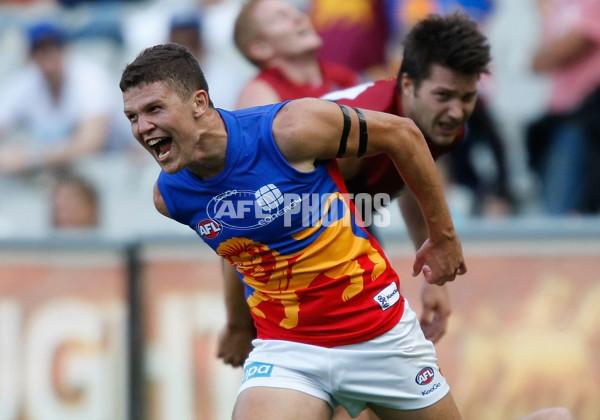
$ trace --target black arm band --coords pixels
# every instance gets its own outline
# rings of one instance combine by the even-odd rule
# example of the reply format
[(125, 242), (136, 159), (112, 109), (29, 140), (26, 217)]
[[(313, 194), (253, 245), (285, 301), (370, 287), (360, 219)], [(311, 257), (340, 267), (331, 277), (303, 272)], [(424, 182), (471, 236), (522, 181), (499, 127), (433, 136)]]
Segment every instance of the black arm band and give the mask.
[(351, 126), (351, 119), (349, 111), (345, 105), (339, 105), (343, 113), (344, 119), (344, 123), (342, 135), (340, 141), (340, 145), (336, 157), (341, 157), (345, 154), (346, 150), (347, 142)]
[(359, 142), (359, 147), (357, 157), (361, 157), (366, 152), (368, 141), (368, 135), (367, 124), (366, 119), (363, 113), (357, 108), (353, 108), (356, 112), (358, 116), (359, 120), (360, 137)]

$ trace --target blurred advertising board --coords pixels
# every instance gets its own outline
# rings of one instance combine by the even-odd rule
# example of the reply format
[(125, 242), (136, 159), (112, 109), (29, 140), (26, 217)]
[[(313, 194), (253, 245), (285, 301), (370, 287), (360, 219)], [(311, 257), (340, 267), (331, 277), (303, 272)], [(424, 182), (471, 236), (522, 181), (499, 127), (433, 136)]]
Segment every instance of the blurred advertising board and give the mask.
[[(225, 322), (220, 262), (195, 237), (193, 241), (146, 241), (135, 255), (121, 248), (31, 249), (15, 251), (0, 247), (0, 420), (130, 419), (135, 420), (229, 420), (242, 371), (226, 366), (216, 356), (218, 336)], [(450, 383), (464, 419), (513, 420), (538, 408), (561, 405), (571, 408), (578, 420), (597, 420), (600, 409), (600, 330), (600, 239), (541, 240), (536, 238), (495, 241), (463, 240), (468, 273), (447, 286), (453, 309), (446, 335), (436, 344), (440, 367)], [(420, 296), (423, 279), (411, 277), (414, 252), (406, 242), (385, 241), (384, 246), (402, 281), (402, 290), (416, 313), (421, 314)], [(137, 276), (139, 305), (132, 316), (129, 289), (132, 273)], [(140, 348), (132, 352), (134, 332), (140, 335)], [(137, 270), (131, 270), (130, 256), (135, 256)], [(141, 367), (138, 373), (131, 367), (138, 362)]]
[(64, 248), (47, 246), (39, 248), (1, 248), (0, 253), (0, 420), (126, 419), (127, 374), (126, 365), (126, 274), (121, 251), (70, 247)]

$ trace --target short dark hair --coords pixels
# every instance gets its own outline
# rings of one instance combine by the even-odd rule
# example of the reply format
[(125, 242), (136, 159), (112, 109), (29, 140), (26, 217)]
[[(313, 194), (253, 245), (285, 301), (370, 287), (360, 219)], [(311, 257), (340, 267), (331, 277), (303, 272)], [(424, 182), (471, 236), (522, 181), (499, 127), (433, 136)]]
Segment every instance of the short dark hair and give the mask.
[(429, 77), (432, 64), (438, 64), (465, 75), (478, 75), (489, 72), (488, 66), (491, 60), (490, 46), (486, 36), (481, 32), (477, 23), (462, 11), (444, 15), (431, 15), (415, 24), (404, 39), (404, 52), (398, 79), (398, 87), (400, 87), (402, 73), (406, 73), (414, 82), (417, 89), (423, 80)]
[[(167, 43), (153, 46), (142, 51), (133, 62), (127, 65), (123, 71), (119, 85), (122, 92), (145, 83), (163, 82), (170, 86), (182, 99), (188, 99), (195, 91), (204, 90), (208, 93), (208, 84), (197, 60), (187, 47), (173, 43)], [(212, 100), (209, 105), (213, 107)]]

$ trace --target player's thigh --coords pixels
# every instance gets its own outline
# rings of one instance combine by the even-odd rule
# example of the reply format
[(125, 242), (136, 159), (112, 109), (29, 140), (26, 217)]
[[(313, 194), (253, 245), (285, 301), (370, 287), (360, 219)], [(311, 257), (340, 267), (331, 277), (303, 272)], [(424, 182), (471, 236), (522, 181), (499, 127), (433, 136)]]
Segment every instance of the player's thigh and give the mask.
[(449, 393), (436, 403), (425, 408), (413, 410), (400, 410), (378, 406), (369, 406), (382, 420), (460, 420), (461, 416), (453, 398), (450, 393)]
[(234, 408), (232, 418), (234, 420), (304, 420), (308, 419), (321, 420), (329, 420), (332, 415), (332, 410), (330, 406), (326, 401), (299, 391), (289, 389), (266, 387), (252, 387), (245, 390), (238, 395)]

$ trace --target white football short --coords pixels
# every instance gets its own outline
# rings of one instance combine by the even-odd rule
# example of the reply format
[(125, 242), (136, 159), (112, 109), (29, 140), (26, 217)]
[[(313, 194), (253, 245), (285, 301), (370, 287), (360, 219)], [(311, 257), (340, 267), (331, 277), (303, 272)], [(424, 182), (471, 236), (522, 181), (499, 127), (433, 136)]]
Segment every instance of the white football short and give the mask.
[(412, 410), (427, 407), (442, 399), (449, 391), (449, 386), (439, 370), (434, 345), (424, 337), (415, 313), (406, 302), (404, 313), (399, 323), (386, 333), (364, 343), (328, 348), (287, 341), (257, 339), (253, 341), (254, 348), (244, 365), (244, 378), (238, 394), (250, 387), (271, 387), (297, 390), (326, 401), (334, 410), (340, 404), (355, 418), (369, 403), (402, 410)]

